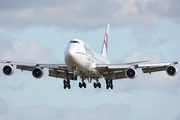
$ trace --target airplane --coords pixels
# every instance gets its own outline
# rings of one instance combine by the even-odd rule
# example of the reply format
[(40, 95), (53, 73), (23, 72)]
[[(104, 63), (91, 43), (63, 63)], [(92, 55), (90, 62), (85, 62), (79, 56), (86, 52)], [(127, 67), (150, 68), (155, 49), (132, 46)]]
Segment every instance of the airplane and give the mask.
[(169, 76), (175, 76), (177, 73), (177, 69), (175, 65), (180, 63), (180, 62), (176, 62), (156, 63), (146, 63), (149, 61), (141, 61), (128, 63), (118, 64), (111, 64), (108, 58), (107, 59), (108, 53), (108, 40), (110, 24), (107, 24), (107, 28), (106, 30), (103, 44), (101, 54), (97, 53), (86, 43), (79, 39), (72, 39), (68, 44), (65, 50), (64, 55), (65, 64), (47, 64), (31, 63), (19, 62), (3, 60), (0, 60), (0, 64), (1, 63), (7, 64), (3, 67), (3, 73), (8, 76), (12, 75), (14, 73), (14, 69), (13, 66), (16, 66), (16, 69), (19, 69), (23, 71), (31, 71), (33, 76), (33, 77), (38, 78), (37, 79), (42, 77), (44, 73), (43, 70), (45, 68), (49, 69), (49, 76), (52, 77), (59, 78), (63, 79), (64, 89), (68, 88), (69, 90), (71, 87), (70, 81), (73, 80), (77, 81), (79, 76), (81, 80), (81, 82), (79, 82), (79, 88), (83, 88), (82, 87), (86, 88), (86, 85), (85, 80), (87, 80), (90, 84), (94, 79), (95, 81), (93, 84), (94, 88), (101, 88), (101, 84), (98, 79), (104, 78), (106, 82), (106, 89), (113, 89), (113, 81), (115, 80), (129, 78), (129, 79), (133, 79), (137, 77), (137, 69), (142, 69), (143, 73), (148, 73), (150, 74), (154, 72), (165, 71), (166, 71)]

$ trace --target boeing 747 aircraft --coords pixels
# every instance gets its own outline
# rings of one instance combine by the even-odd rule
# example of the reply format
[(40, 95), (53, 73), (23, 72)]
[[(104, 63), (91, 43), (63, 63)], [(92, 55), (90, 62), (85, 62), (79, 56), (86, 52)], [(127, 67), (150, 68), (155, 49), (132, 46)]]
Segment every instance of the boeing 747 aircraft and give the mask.
[(152, 72), (165, 71), (166, 71), (168, 75), (173, 76), (177, 75), (177, 70), (175, 66), (175, 65), (180, 63), (180, 62), (155, 63), (144, 63), (149, 61), (142, 61), (129, 63), (119, 64), (111, 64), (107, 57), (108, 53), (108, 41), (109, 29), (110, 25), (108, 23), (103, 44), (101, 54), (96, 53), (89, 45), (81, 40), (77, 39), (72, 39), (68, 44), (66, 49), (65, 50), (64, 54), (65, 64), (46, 64), (32, 63), (16, 62), (12, 61), (0, 60), (0, 63), (4, 63), (6, 64), (3, 68), (3, 73), (8, 76), (12, 75), (14, 72), (14, 67), (15, 65), (17, 70), (18, 69), (22, 70), (31, 71), (33, 76), (36, 78), (41, 78), (43, 75), (43, 69), (48, 67), (49, 71), (49, 75), (50, 77), (61, 78), (63, 79), (64, 89), (69, 88), (67, 89), (71, 89), (70, 80), (74, 80), (77, 81), (78, 77), (80, 78), (81, 82), (79, 82), (79, 87), (82, 88), (82, 87), (86, 88), (86, 85), (85, 80), (87, 80), (91, 83), (92, 80), (96, 80), (93, 84), (94, 88), (101, 88), (101, 84), (99, 80), (99, 79), (104, 78), (106, 82), (106, 88), (109, 89), (113, 89), (113, 80), (128, 78), (132, 79), (136, 78), (137, 74), (136, 68), (137, 70), (138, 68), (142, 69), (143, 73), (147, 73), (151, 74)]

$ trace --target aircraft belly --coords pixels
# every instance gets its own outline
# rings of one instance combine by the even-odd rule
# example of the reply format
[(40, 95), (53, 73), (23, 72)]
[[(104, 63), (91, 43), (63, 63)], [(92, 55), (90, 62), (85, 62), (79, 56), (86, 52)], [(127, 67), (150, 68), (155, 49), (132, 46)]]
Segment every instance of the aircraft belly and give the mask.
[(88, 62), (88, 66), (86, 67), (87, 68), (82, 71), (85, 72), (87, 74), (89, 74), (89, 78), (90, 77), (94, 76), (99, 78), (103, 78), (103, 76), (95, 69), (96, 67), (95, 62), (92, 61), (94, 60)]
[(85, 56), (81, 56), (81, 58), (78, 62), (78, 67), (76, 68), (82, 71), (88, 71), (88, 70), (91, 65), (90, 60), (89, 62)]

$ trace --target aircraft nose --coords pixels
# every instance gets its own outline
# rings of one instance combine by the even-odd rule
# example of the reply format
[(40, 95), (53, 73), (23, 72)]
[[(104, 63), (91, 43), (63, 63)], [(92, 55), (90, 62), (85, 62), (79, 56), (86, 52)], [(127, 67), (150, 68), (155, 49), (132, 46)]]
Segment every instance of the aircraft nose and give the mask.
[(71, 58), (73, 58), (75, 54), (75, 50), (71, 48), (69, 49), (68, 50), (68, 56)]
[(74, 66), (74, 64), (76, 61), (76, 52), (74, 48), (70, 46), (67, 50), (65, 56), (65, 61), (68, 66)]
[(80, 45), (82, 44), (76, 43), (70, 43), (67, 48), (65, 54), (65, 59), (66, 65), (70, 68), (76, 66), (76, 67), (81, 66), (82, 62), (82, 60), (81, 62), (82, 57), (79, 53), (78, 55), (78, 52), (82, 52), (82, 50), (84, 50), (82, 46)]

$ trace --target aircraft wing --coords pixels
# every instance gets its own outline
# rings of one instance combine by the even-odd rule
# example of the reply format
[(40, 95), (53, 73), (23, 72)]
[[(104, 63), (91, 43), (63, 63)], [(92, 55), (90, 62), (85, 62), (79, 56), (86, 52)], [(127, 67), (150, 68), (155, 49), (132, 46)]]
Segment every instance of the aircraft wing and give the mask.
[(121, 64), (98, 64), (96, 65), (96, 69), (101, 72), (116, 71), (122, 70), (126, 70), (127, 68), (134, 67), (134, 65), (137, 65), (139, 63), (144, 63), (149, 61), (139, 61), (137, 62), (133, 62)]
[(180, 63), (180, 62), (175, 62), (159, 63), (143, 63), (147, 61), (140, 61), (142, 62), (137, 62), (121, 64), (97, 64), (96, 66), (96, 70), (100, 72), (105, 78), (105, 80), (113, 80), (126, 78), (130, 78), (132, 79), (136, 77), (137, 75), (136, 69), (138, 69), (138, 68), (142, 69), (143, 73), (147, 73), (151, 74), (152, 72), (167, 71), (167, 73), (171, 76), (172, 76), (176, 75), (177, 71), (175, 65)]
[(175, 69), (175, 65), (180, 63), (180, 62), (168, 62), (164, 63), (154, 63), (144, 64), (140, 64), (136, 65), (136, 68), (142, 68), (143, 73), (147, 73), (151, 74), (153, 72), (166, 71), (169, 66), (173, 66)]
[[(1, 63), (7, 64), (12, 71), (12, 73), (6, 74), (7, 75), (11, 75), (13, 73), (13, 67), (11, 67), (15, 65), (17, 70), (18, 69), (19, 69), (23, 71), (25, 70), (26, 71), (32, 71), (36, 68), (38, 68), (41, 72), (43, 74), (42, 70), (45, 68), (48, 68), (49, 70), (49, 76), (52, 77), (61, 78), (72, 79), (73, 74), (71, 70), (64, 64), (42, 64), (32, 63), (20, 62), (10, 61), (0, 60), (0, 64)], [(73, 78), (73, 80), (77, 79), (77, 77), (75, 78)], [(41, 77), (37, 77), (35, 78), (39, 78)]]
[(45, 68), (56, 69), (63, 70), (67, 70), (67, 66), (64, 64), (42, 64), (32, 63), (20, 62), (10, 61), (0, 60), (0, 63), (9, 64), (13, 66), (14, 65), (18, 66), (19, 67), (25, 67), (23, 68), (29, 67), (33, 69), (36, 67), (39, 67), (44, 69)]

